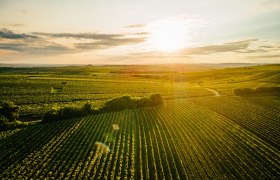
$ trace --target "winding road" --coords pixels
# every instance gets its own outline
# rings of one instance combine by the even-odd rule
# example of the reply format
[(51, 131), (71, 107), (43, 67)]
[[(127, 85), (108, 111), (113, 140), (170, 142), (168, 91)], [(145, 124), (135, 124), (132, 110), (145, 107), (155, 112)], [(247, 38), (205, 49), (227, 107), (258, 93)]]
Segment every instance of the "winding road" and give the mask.
[(213, 92), (215, 95), (216, 96), (221, 96), (221, 94), (217, 91), (214, 89), (203, 87), (204, 88), (209, 91)]
[(217, 90), (209, 88), (202, 86), (201, 85), (197, 83), (197, 86), (205, 89), (212, 92), (212, 94), (213, 92), (215, 96), (221, 96), (221, 95)]

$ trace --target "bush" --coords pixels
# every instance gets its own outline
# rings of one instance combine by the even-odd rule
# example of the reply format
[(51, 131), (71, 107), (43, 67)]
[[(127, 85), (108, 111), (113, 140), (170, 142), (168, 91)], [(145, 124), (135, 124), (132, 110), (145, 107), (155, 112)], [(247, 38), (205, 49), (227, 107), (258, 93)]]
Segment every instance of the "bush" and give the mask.
[(137, 104), (137, 108), (144, 107), (152, 106), (153, 105), (151, 99), (146, 97), (144, 97), (139, 99), (138, 98)]
[(159, 105), (164, 103), (164, 101), (161, 95), (159, 94), (152, 94), (150, 97), (151, 103), (154, 105)]
[(50, 110), (45, 113), (44, 114), (42, 118), (43, 122), (52, 122), (58, 120), (58, 111), (54, 109), (52, 109)]
[(46, 112), (43, 116), (43, 122), (50, 122), (57, 121), (63, 119), (68, 119), (76, 117), (78, 117), (91, 114), (97, 114), (103, 112), (109, 112), (135, 108), (144, 107), (163, 104), (164, 102), (163, 98), (158, 94), (154, 94), (149, 97), (150, 98), (144, 97), (137, 97), (125, 96), (114, 98), (106, 102), (102, 108), (98, 109), (93, 109), (91, 104), (88, 102), (84, 104), (82, 108), (72, 107), (66, 107), (58, 109), (53, 109), (49, 111)]
[(76, 107), (65, 107), (58, 110), (58, 118), (63, 119), (67, 119), (75, 117), (79, 117), (79, 116), (83, 115), (83, 113), (81, 109)]
[(10, 123), (6, 117), (0, 115), (0, 131), (9, 130), (17, 128), (21, 128), (27, 126), (28, 124), (28, 123), (15, 120), (16, 121), (11, 122)]
[(234, 93), (239, 96), (246, 96), (244, 95), (248, 96), (253, 95), (254, 91), (253, 89), (247, 88), (243, 88), (241, 89), (234, 89)]
[(86, 113), (90, 113), (92, 110), (92, 104), (91, 104), (88, 102), (86, 102), (83, 107), (82, 110), (83, 111)]
[(115, 98), (108, 101), (107, 101), (102, 109), (102, 111), (106, 112), (123, 110), (126, 109), (131, 109), (135, 108), (146, 107), (155, 105), (159, 105), (164, 103), (164, 101), (161, 95), (159, 94), (154, 94), (149, 97), (150, 98), (142, 97), (141, 98), (137, 97), (125, 96)]
[(259, 87), (255, 89), (247, 88), (234, 89), (234, 94), (238, 95), (239, 96), (244, 96), (261, 95), (280, 95), (280, 87)]
[(122, 96), (124, 97), (119, 97), (111, 99), (112, 100), (107, 101), (102, 109), (103, 110), (107, 112), (110, 111), (116, 111), (126, 109), (130, 107), (131, 108), (135, 107), (136, 105), (133, 100), (131, 96)]
[(269, 94), (276, 95), (280, 95), (280, 87), (260, 87), (256, 88), (255, 92), (259, 94)]
[(16, 120), (19, 116), (19, 107), (15, 105), (12, 101), (3, 101), (1, 104), (0, 110), (0, 114), (1, 114), (7, 118), (9, 122), (12, 122)]
[(74, 107), (65, 107), (58, 109), (52, 109), (50, 110), (45, 113), (44, 114), (42, 118), (43, 122), (50, 122), (57, 121), (63, 119), (68, 119), (78, 117), (85, 115), (92, 114), (96, 114), (96, 110), (93, 110), (91, 104), (87, 102), (87, 104), (86, 102), (82, 108)]
[(4, 126), (5, 125), (9, 122), (7, 118), (4, 116), (0, 114), (0, 126)]

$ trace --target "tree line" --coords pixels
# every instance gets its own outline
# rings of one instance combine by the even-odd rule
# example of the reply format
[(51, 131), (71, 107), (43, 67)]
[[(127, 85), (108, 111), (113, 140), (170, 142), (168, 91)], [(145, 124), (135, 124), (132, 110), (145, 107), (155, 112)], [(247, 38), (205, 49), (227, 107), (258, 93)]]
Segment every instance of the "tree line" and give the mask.
[(19, 107), (16, 105), (11, 101), (3, 101), (0, 105), (0, 130), (4, 130), (13, 129), (18, 127), (22, 127), (27, 125), (28, 124), (20, 121), (18, 121), (19, 114), (20, 115), (19, 111)]
[(136, 97), (128, 96), (117, 97), (110, 100), (105, 103), (103, 107), (99, 108), (93, 108), (91, 104), (87, 102), (81, 107), (66, 107), (55, 109), (55, 108), (48, 111), (43, 115), (43, 122), (47, 123), (60, 120), (67, 119), (84, 116), (87, 115), (103, 113), (109, 112), (118, 111), (126, 109), (131, 109), (136, 108), (153, 106), (162, 104), (165, 102), (160, 94), (153, 94), (149, 97)]
[(259, 87), (255, 89), (249, 88), (242, 88), (234, 89), (234, 91), (235, 95), (242, 96), (246, 96), (263, 95), (280, 95), (280, 87)]

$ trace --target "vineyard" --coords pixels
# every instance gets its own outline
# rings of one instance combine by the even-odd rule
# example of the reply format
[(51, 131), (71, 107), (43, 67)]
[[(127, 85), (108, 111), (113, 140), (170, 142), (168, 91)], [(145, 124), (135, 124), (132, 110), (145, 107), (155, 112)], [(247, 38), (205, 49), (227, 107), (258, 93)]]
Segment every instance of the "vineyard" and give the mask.
[(13, 179), (31, 178), (36, 179), (83, 179), (198, 179), (280, 179), (280, 159), (279, 144), (279, 111), (257, 105), (243, 99), (232, 97), (202, 97), (182, 100), (175, 100), (167, 101), (165, 105), (89, 116), (81, 118), (61, 121), (48, 124), (39, 124), (5, 134), (0, 134), (0, 178)]
[[(221, 95), (228, 95), (232, 96), (234, 88), (256, 88), (260, 86), (278, 86), (279, 82), (280, 66), (276, 65), (221, 69), (210, 69), (211, 67), (205, 67), (186, 65), (177, 66), (173, 65), (159, 66), (149, 66), (85, 66), (69, 67), (29, 68), (0, 68), (0, 100), (8, 100), (13, 101), (20, 106), (20, 111), (22, 115), (31, 117), (34, 116), (36, 121), (47, 111), (54, 107), (73, 106), (81, 106), (86, 102), (90, 102), (96, 107), (102, 106), (104, 102), (112, 98), (128, 94), (134, 96), (148, 96), (153, 93), (160, 93), (166, 100), (206, 96), (211, 96), (214, 94), (205, 88), (218, 90)], [(201, 86), (197, 86), (198, 82)]]
[[(96, 106), (99, 106), (107, 100), (115, 97), (122, 96), (128, 93), (133, 96), (147, 96), (155, 92), (159, 93), (167, 99), (194, 97), (198, 95), (211, 95), (211, 92), (190, 83), (177, 83), (165, 82), (157, 80), (153, 81), (148, 81), (144, 79), (117, 76), (110, 80), (106, 76), (98, 77), (73, 77), (69, 76), (65, 77), (44, 77), (46, 76), (31, 77), (23, 75), (16, 75), (12, 76), (0, 75), (0, 99), (13, 101), (21, 107), (20, 109), (23, 114), (33, 114), (37, 116), (41, 116), (45, 112), (55, 106), (79, 106), (89, 101)], [(62, 88), (57, 93), (53, 93), (53, 87), (57, 87), (57, 86)], [(61, 85), (65, 81), (66, 85)]]

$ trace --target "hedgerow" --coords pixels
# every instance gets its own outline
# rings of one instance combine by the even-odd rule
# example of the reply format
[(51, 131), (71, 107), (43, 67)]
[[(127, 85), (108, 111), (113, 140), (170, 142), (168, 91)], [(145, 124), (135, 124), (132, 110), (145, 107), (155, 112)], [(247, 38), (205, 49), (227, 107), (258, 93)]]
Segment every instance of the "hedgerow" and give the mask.
[(65, 107), (57, 109), (50, 109), (52, 110), (46, 112), (43, 116), (43, 122), (50, 122), (77, 117), (93, 114), (103, 113), (107, 112), (118, 111), (126, 109), (130, 109), (158, 105), (165, 103), (161, 95), (159, 94), (153, 94), (149, 97), (134, 97), (126, 95), (127, 96), (117, 97), (112, 99), (106, 102), (102, 108), (96, 109), (92, 108), (91, 104), (89, 103), (85, 103), (82, 108), (76, 107)]
[(280, 87), (259, 87), (255, 89), (249, 88), (244, 88), (234, 89), (234, 93), (239, 96), (246, 96), (263, 95), (280, 95)]

